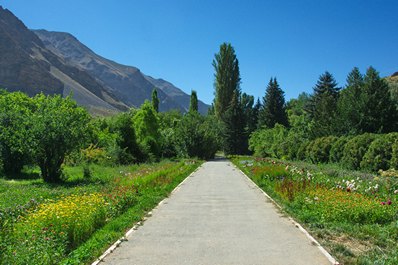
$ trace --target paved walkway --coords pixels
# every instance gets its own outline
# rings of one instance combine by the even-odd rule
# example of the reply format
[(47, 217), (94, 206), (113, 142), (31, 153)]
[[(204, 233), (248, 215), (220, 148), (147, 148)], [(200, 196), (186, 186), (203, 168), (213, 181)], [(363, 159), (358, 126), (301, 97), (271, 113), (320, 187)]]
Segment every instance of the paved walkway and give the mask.
[(194, 174), (184, 182), (179, 190), (153, 211), (153, 215), (110, 255), (105, 258), (104, 264), (159, 264), (163, 265), (172, 264), (201, 264), (205, 265), (220, 264), (250, 264), (313, 265), (331, 264), (316, 246), (312, 245), (308, 238), (286, 218), (281, 215), (276, 208), (257, 187), (253, 184), (229, 162), (224, 160), (217, 160), (206, 163)]

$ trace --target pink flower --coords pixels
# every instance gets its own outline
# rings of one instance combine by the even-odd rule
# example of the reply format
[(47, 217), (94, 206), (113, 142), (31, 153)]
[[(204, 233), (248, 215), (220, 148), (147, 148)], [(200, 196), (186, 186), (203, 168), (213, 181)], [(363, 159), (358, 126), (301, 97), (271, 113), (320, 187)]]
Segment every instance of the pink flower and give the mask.
[(390, 199), (387, 201), (387, 205), (391, 205), (392, 203)]

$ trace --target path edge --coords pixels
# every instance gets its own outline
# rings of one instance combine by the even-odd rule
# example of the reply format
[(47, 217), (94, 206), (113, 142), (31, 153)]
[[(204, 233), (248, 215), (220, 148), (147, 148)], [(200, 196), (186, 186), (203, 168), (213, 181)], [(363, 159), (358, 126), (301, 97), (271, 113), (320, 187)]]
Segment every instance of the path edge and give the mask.
[(183, 184), (202, 167), (203, 163), (199, 166), (191, 173), (180, 183), (161, 201), (152, 209), (148, 212), (146, 214), (142, 221), (137, 222), (134, 226), (127, 231), (123, 236), (114, 243), (99, 257), (90, 265), (98, 265), (102, 262), (104, 262), (105, 258), (112, 253), (118, 247), (125, 241), (128, 241), (128, 237), (140, 227), (138, 226), (142, 226), (144, 221), (148, 219), (152, 215), (152, 211), (160, 206), (173, 194), (178, 191)]
[[(340, 263), (322, 246), (310, 233), (291, 217), (291, 216), (287, 215), (288, 220), (293, 223), (293, 225), (299, 229), (311, 242), (313, 244), (314, 244), (329, 261), (331, 264), (336, 265), (340, 265)], [(262, 189), (248, 176), (238, 167), (231, 161), (228, 161), (242, 174), (258, 189), (262, 192), (264, 196), (268, 199), (278, 208), (282, 211), (285, 212), (281, 206), (270, 196)]]

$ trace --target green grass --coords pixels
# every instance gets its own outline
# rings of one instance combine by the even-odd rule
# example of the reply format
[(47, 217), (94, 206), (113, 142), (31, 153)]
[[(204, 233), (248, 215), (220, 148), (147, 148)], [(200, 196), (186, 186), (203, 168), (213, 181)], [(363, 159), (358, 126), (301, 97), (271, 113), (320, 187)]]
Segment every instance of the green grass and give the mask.
[[(378, 176), (363, 172), (343, 170), (336, 165), (316, 165), (300, 162), (290, 162), (268, 159), (258, 159), (251, 157), (232, 157), (231, 160), (278, 203), (289, 214), (307, 228), (314, 237), (342, 264), (398, 264), (398, 193), (398, 178)], [(386, 204), (390, 199), (391, 205)]]
[[(90, 166), (91, 178), (83, 178), (83, 166), (63, 168), (67, 179), (64, 183), (58, 185), (45, 183), (40, 179), (0, 179), (0, 264), (24, 264), (29, 263), (52, 264), (83, 264), (92, 262), (106, 249), (126, 232), (135, 223), (143, 218), (146, 212), (150, 210), (187, 176), (200, 165), (199, 161), (164, 161), (159, 163), (116, 167), (107, 167), (95, 165)], [(105, 204), (95, 204), (91, 207), (85, 206), (91, 199), (105, 200)], [(80, 197), (83, 208), (72, 208), (79, 202)], [(95, 231), (89, 227), (96, 227)]]

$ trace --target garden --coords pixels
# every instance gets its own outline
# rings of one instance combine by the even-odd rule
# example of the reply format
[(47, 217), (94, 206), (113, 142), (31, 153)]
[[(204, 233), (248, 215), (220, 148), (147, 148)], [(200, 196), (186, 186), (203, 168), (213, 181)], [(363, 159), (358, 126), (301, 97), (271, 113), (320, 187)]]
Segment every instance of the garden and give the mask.
[(398, 264), (398, 172), (394, 170), (381, 171), (377, 174), (346, 170), (334, 165), (316, 165), (304, 162), (290, 162), (267, 158), (257, 158), (242, 156), (235, 156), (230, 159), (282, 207), (285, 212), (304, 225), (315, 238), (342, 264)]

